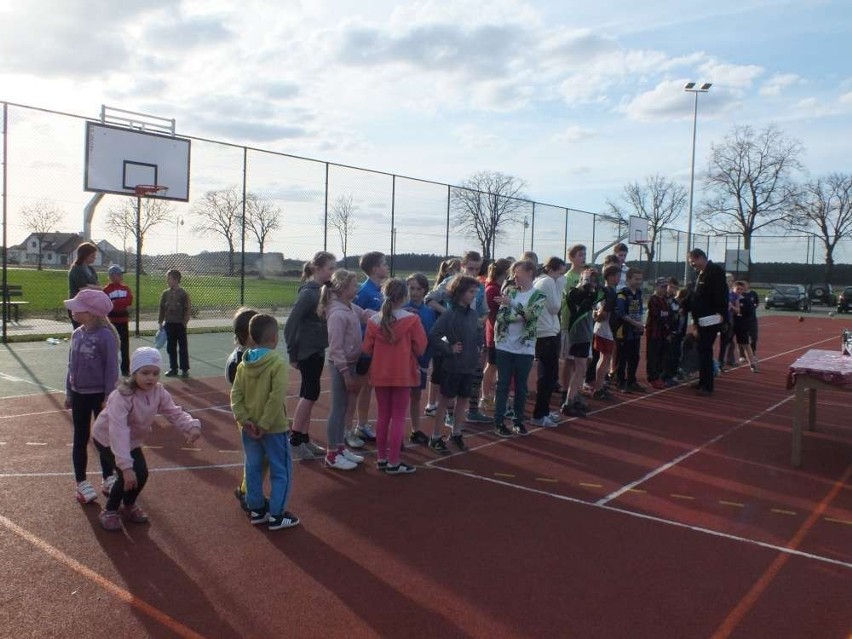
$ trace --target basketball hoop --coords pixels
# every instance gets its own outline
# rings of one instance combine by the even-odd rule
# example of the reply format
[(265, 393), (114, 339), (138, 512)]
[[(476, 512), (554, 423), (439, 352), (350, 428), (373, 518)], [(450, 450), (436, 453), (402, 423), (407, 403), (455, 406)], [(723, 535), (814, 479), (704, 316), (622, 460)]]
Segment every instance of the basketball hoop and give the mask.
[(147, 197), (161, 192), (165, 193), (168, 189), (168, 186), (162, 185), (149, 185), (139, 184), (134, 187), (134, 192), (137, 197)]

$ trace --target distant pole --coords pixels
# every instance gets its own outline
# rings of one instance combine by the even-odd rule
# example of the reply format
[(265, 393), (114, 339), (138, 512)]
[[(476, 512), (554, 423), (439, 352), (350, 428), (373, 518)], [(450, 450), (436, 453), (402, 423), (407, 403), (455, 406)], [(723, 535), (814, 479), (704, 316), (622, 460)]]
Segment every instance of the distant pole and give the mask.
[(536, 204), (534, 201), (532, 204), (532, 212), (531, 238), (530, 251), (534, 251), (535, 228), (536, 212)]
[(136, 266), (135, 289), (137, 300), (135, 306), (135, 336), (140, 337), (140, 318), (141, 296), (141, 270), (142, 266), (141, 253), (141, 195), (137, 195), (135, 230), (136, 242)]
[(687, 282), (689, 274), (689, 264), (688, 253), (691, 249), (693, 224), (694, 175), (695, 171), (696, 138), (697, 130), (698, 97), (699, 93), (706, 93), (712, 85), (709, 83), (702, 84), (698, 89), (695, 82), (689, 82), (684, 87), (684, 91), (694, 93), (694, 103), (692, 137), (691, 159), (690, 168), (690, 181), (688, 205), (687, 251), (684, 269), (684, 282)]

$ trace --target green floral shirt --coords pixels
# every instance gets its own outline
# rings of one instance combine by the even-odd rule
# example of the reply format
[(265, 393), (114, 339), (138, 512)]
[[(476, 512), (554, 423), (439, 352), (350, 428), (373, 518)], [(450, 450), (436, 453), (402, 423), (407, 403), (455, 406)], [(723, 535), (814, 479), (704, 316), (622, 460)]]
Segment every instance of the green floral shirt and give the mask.
[(524, 322), (521, 338), (522, 345), (535, 344), (537, 336), (537, 323), (539, 315), (543, 312), (547, 299), (546, 295), (533, 287), (531, 295), (525, 306), (514, 301), (519, 293), (518, 289), (512, 288), (505, 293), (510, 297), (510, 304), (498, 308), (495, 324), (495, 343), (503, 342), (507, 339), (509, 325), (515, 322)]

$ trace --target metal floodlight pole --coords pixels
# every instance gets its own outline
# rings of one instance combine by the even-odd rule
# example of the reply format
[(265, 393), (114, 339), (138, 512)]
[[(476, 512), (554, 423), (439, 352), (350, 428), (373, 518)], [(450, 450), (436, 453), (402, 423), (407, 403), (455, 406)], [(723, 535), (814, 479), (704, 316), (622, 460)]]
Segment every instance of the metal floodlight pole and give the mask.
[(689, 250), (691, 250), (693, 221), (694, 180), (695, 168), (696, 139), (697, 129), (698, 98), (699, 94), (708, 92), (712, 84), (710, 83), (703, 83), (700, 87), (696, 88), (696, 82), (688, 82), (684, 87), (684, 92), (689, 92), (694, 94), (694, 103), (691, 156), (690, 173), (690, 182), (688, 202), (688, 222), (686, 256), (684, 268), (684, 284), (689, 280)]

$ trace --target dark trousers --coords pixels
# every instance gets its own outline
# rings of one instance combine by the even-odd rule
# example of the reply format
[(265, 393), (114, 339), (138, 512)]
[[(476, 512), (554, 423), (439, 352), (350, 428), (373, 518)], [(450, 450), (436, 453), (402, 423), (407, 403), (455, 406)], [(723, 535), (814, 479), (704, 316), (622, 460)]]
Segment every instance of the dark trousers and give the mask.
[(559, 371), (560, 335), (544, 337), (536, 339), (535, 355), (538, 362), (538, 373), (536, 393), (536, 400), (533, 415), (534, 419), (539, 419), (550, 414), (550, 401), (553, 390), (558, 380)]
[(617, 380), (619, 385), (629, 384), (633, 384), (637, 383), (636, 374), (640, 357), (640, 352), (641, 338), (616, 340), (617, 348), (619, 355), (617, 367)]
[(733, 355), (732, 348), (734, 336), (732, 323), (727, 323), (727, 330), (721, 331), (720, 329), (720, 338), (718, 362), (720, 366), (733, 365), (737, 362), (731, 362)]
[[(105, 393), (82, 394), (71, 390), (71, 411), (73, 427), (72, 460), (76, 481), (80, 482), (86, 479), (87, 466), (88, 462), (87, 448), (90, 438), (92, 421), (101, 411), (105, 396)], [(105, 479), (111, 474), (111, 468), (102, 465), (102, 474)]]
[(756, 347), (758, 339), (758, 318), (755, 316), (749, 320), (748, 327), (749, 342), (751, 346), (754, 353), (758, 352), (757, 351)]
[(597, 366), (600, 359), (600, 354), (594, 347), (592, 350), (592, 356), (588, 361), (584, 382), (590, 385), (595, 385), (596, 380)]
[(514, 382), (514, 423), (523, 423), (527, 392), (527, 380), (532, 367), (534, 356), (530, 355), (512, 353), (497, 349), (497, 360), (498, 378), (495, 399), (495, 421), (498, 425), (503, 423), (505, 415), (510, 386)]
[(178, 363), (181, 371), (188, 371), (190, 367), (189, 365), (188, 344), (186, 327), (183, 323), (175, 322), (166, 322), (164, 325), (167, 336), (167, 351), (169, 358), (170, 370), (178, 370)]
[(647, 379), (649, 382), (657, 380), (663, 377), (665, 366), (667, 359), (667, 348), (668, 342), (666, 338), (660, 337), (648, 337), (646, 341), (646, 367)]
[(132, 490), (128, 491), (124, 490), (124, 478), (122, 473), (116, 466), (115, 458), (111, 448), (102, 445), (95, 440), (95, 445), (100, 455), (102, 466), (107, 467), (116, 472), (116, 478), (107, 501), (105, 509), (115, 511), (122, 502), (127, 507), (133, 506), (147, 481), (148, 475), (147, 463), (141, 448), (134, 448), (130, 452), (133, 463), (133, 470), (137, 479), (137, 486)]
[(128, 376), (129, 374), (130, 361), (129, 342), (129, 326), (127, 322), (115, 323), (113, 324), (118, 334), (120, 342), (120, 368), (122, 376)]
[(663, 377), (665, 379), (673, 379), (677, 376), (682, 352), (682, 340), (683, 338), (681, 334), (676, 333), (669, 338), (667, 346)]
[(717, 334), (719, 331), (719, 324), (714, 326), (698, 327), (698, 343), (697, 348), (699, 360), (699, 383), (698, 387), (712, 392), (714, 388), (714, 380), (713, 349)]

